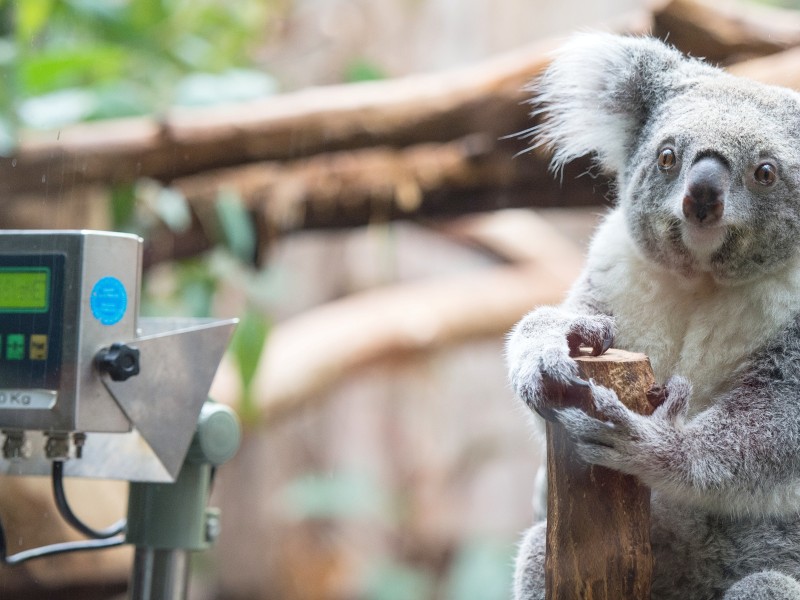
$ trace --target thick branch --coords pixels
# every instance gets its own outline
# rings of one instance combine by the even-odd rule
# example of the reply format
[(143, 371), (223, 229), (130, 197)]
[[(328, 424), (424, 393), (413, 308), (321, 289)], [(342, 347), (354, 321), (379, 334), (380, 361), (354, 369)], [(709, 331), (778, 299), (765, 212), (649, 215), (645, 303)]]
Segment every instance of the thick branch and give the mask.
[(570, 166), (565, 176), (570, 185), (564, 186), (548, 171), (546, 158), (534, 153), (513, 156), (523, 146), (516, 140), (496, 141), (488, 136), (474, 135), (457, 141), (443, 144), (425, 144), (397, 150), (386, 147), (322, 155), (288, 163), (263, 163), (216, 171), (177, 180), (173, 183), (199, 212), (211, 209), (221, 191), (234, 189), (258, 218), (267, 237), (302, 229), (350, 227), (400, 218), (413, 219), (438, 217), (515, 207), (572, 206), (600, 204), (607, 189), (607, 180), (586, 177), (570, 181), (589, 168), (588, 161), (580, 161)]
[[(636, 600), (649, 597), (653, 562), (650, 544), (650, 492), (634, 477), (601, 467), (588, 465), (578, 457), (574, 442), (559, 423), (547, 423), (548, 492), (547, 549), (545, 567), (547, 600), (570, 600), (577, 597), (592, 600)], [(639, 413), (648, 414), (653, 411), (647, 396), (655, 382), (647, 356), (612, 349), (601, 357), (581, 357), (577, 359), (582, 376), (614, 390), (625, 405)], [(555, 405), (578, 403), (579, 408), (596, 415), (590, 393), (580, 393), (553, 400)]]
[(419, 75), (402, 79), (308, 89), (238, 106), (175, 111), (162, 123), (141, 119), (77, 126), (61, 132), (24, 140), (18, 156), (0, 161), (0, 193), (45, 192), (55, 193), (62, 187), (94, 181), (130, 181), (143, 175), (166, 181), (178, 176), (259, 160), (287, 160), (317, 153), (378, 145), (403, 146), (424, 141), (445, 141), (480, 131), (496, 138), (518, 131), (526, 118), (527, 109), (522, 103), (522, 87), (544, 67), (549, 44), (542, 44), (468, 68), (439, 74)]
[(713, 63), (730, 64), (745, 59), (769, 55), (800, 44), (800, 18), (796, 12), (761, 6), (748, 6), (741, 1), (732, 5), (706, 0), (671, 0), (655, 13), (654, 35), (669, 42), (684, 52), (703, 58)]
[[(258, 224), (262, 252), (276, 236), (310, 228), (347, 228), (398, 219), (429, 220), (516, 207), (567, 207), (606, 204), (609, 187), (606, 178), (578, 177), (589, 169), (589, 160), (577, 161), (567, 167), (562, 182), (547, 170), (546, 158), (533, 152), (514, 157), (510, 149), (521, 147), (516, 140), (496, 141), (474, 136), (446, 144), (425, 144), (404, 149), (379, 148), (327, 154), (287, 163), (270, 162), (219, 170), (177, 180), (172, 184), (184, 194), (194, 215), (189, 228), (183, 231), (172, 231), (162, 224), (150, 231), (145, 242), (145, 264), (192, 256), (212, 247), (217, 240), (215, 206), (220, 191), (236, 191)], [(108, 197), (100, 185), (77, 187), (62, 202), (52, 203), (46, 198), (23, 195), (6, 200), (0, 225), (5, 228), (109, 228)]]
[[(375, 146), (401, 147), (426, 142), (444, 142), (479, 132), (494, 140), (529, 126), (522, 88), (544, 68), (555, 41), (545, 41), (468, 67), (392, 80), (313, 88), (244, 104), (207, 109), (173, 110), (163, 121), (140, 118), (81, 125), (51, 133), (26, 136), (16, 157), (0, 160), (0, 195), (33, 193), (53, 200), (73, 187), (92, 182), (113, 183), (145, 176), (165, 181), (211, 169), (264, 160), (290, 160), (319, 153)], [(612, 26), (615, 30), (642, 32), (649, 26), (649, 19), (639, 12)]]
[(792, 88), (800, 91), (800, 48), (793, 48), (767, 57), (757, 58), (732, 65), (727, 69), (734, 75), (745, 77), (764, 83)]

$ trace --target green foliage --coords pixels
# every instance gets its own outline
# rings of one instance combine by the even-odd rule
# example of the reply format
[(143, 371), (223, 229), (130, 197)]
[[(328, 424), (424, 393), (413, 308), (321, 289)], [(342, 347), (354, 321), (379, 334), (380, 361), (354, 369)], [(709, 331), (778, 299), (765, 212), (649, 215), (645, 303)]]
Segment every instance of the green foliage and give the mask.
[(211, 314), (214, 295), (217, 288), (217, 281), (208, 270), (203, 259), (190, 259), (180, 263), (181, 267), (178, 271), (177, 289), (180, 295), (182, 307), (181, 314), (197, 317), (205, 317)]
[(374, 565), (367, 577), (365, 595), (366, 600), (422, 600), (434, 597), (434, 581), (433, 576), (420, 569), (407, 566), (397, 562), (381, 561)]
[(174, 262), (167, 277), (154, 277), (152, 273), (145, 274), (141, 302), (141, 313), (146, 316), (179, 316), (206, 317), (210, 315), (214, 296), (219, 282), (208, 268), (206, 256)]
[(232, 189), (224, 189), (219, 192), (215, 208), (222, 241), (235, 257), (246, 263), (251, 262), (255, 257), (257, 250), (256, 231), (251, 214), (247, 211), (238, 193)]
[(218, 74), (202, 72), (187, 75), (177, 84), (173, 104), (187, 106), (200, 106), (236, 102), (273, 94), (277, 89), (276, 81), (265, 73), (251, 69), (229, 69)]
[(8, 156), (13, 153), (13, 151), (16, 146), (16, 128), (11, 120), (0, 114), (0, 156)]
[(364, 59), (357, 59), (348, 64), (345, 69), (344, 80), (347, 82), (355, 82), (377, 80), (386, 79), (386, 73), (376, 64)]
[(241, 317), (230, 345), (230, 350), (240, 371), (243, 387), (243, 396), (240, 409), (244, 417), (249, 419), (255, 417), (256, 409), (251, 389), (253, 380), (266, 340), (269, 330), (269, 324), (262, 312), (250, 309)]
[(334, 475), (310, 474), (290, 482), (277, 496), (280, 505), (288, 516), (296, 520), (313, 519), (367, 519), (388, 522), (392, 517), (391, 505), (385, 492), (374, 480), (362, 473), (338, 473)]
[(796, 10), (800, 10), (800, 0), (749, 0), (750, 3), (756, 4), (767, 5), (776, 7)]
[[(57, 128), (80, 121), (158, 113), (176, 105), (193, 106), (240, 101), (272, 94), (277, 86), (270, 76), (254, 68), (253, 54), (264, 35), (272, 11), (283, 6), (282, 0), (19, 0), (0, 0), (0, 156), (13, 153), (18, 125), (33, 128)], [(154, 278), (146, 273), (141, 306), (142, 314), (208, 316), (221, 280), (234, 278), (247, 296), (252, 291), (256, 304), (269, 294), (269, 275), (251, 272), (256, 249), (255, 227), (236, 194), (222, 193), (216, 214), (220, 251), (174, 264), (165, 277), (163, 270)], [(144, 178), (132, 184), (118, 185), (109, 191), (109, 209), (114, 229), (146, 236), (155, 228), (165, 226), (177, 235), (187, 230), (193, 217), (183, 195), (175, 189)], [(248, 389), (269, 328), (265, 318), (254, 308), (244, 316), (231, 348), (239, 365), (246, 390), (245, 407), (251, 406)], [(227, 248), (232, 256), (221, 257), (222, 248)]]
[(109, 202), (112, 226), (113, 230), (129, 232), (135, 217), (136, 205), (135, 185), (115, 185), (110, 191)]
[(512, 560), (515, 545), (491, 539), (473, 539), (464, 544), (459, 550), (450, 569), (447, 580), (445, 600), (505, 600), (509, 597), (511, 580), (513, 575)]
[[(111, 1), (81, 0), (0, 0), (0, 20), (14, 21), (8, 41), (13, 44), (18, 116), (24, 126), (39, 128), (52, 128), (78, 121), (161, 112), (174, 104), (206, 104), (259, 97), (275, 92), (274, 79), (253, 69), (252, 55), (265, 30), (273, 0), (119, 0)], [(0, 38), (0, 76), (4, 53)]]
[(14, 39), (11, 4), (0, 0), (0, 156), (7, 156), (13, 153), (16, 143), (16, 121), (14, 113), (14, 102), (17, 84), (15, 74), (17, 48)]

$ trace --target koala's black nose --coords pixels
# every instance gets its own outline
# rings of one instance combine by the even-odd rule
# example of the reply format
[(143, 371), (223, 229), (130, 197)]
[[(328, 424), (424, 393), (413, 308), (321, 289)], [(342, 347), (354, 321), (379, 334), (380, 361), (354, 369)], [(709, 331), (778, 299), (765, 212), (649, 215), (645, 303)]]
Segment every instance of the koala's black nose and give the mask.
[(687, 181), (682, 206), (683, 213), (687, 220), (699, 225), (708, 226), (716, 224), (721, 218), (723, 214), (726, 193), (729, 186), (730, 176), (730, 171), (727, 165), (721, 158), (714, 156), (703, 157), (692, 165), (687, 175)]

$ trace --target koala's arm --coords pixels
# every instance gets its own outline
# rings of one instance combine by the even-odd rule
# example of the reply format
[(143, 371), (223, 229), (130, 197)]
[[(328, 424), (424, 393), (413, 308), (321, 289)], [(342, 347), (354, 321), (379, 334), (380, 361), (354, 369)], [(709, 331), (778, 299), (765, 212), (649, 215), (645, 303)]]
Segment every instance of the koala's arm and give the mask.
[(690, 419), (685, 418), (692, 389), (686, 380), (675, 377), (668, 386), (668, 400), (651, 417), (639, 416), (623, 406), (612, 391), (593, 385), (594, 403), (605, 419), (595, 419), (576, 409), (557, 411), (556, 417), (577, 441), (578, 451), (585, 460), (638, 476), (646, 484), (683, 502), (692, 502), (717, 511), (744, 514), (775, 514), (796, 509), (800, 483), (800, 325), (795, 322), (753, 358), (740, 377), (737, 387), (717, 398), (710, 407)]
[(571, 356), (579, 346), (591, 346), (595, 354), (600, 354), (609, 348), (613, 342), (614, 328), (613, 320), (604, 308), (592, 287), (589, 273), (584, 273), (574, 286), (566, 301), (558, 307), (545, 306), (533, 310), (520, 321), (511, 332), (507, 341), (506, 354), (510, 382), (517, 396), (530, 408), (541, 414), (545, 413), (545, 377), (566, 385), (578, 373), (577, 366)]

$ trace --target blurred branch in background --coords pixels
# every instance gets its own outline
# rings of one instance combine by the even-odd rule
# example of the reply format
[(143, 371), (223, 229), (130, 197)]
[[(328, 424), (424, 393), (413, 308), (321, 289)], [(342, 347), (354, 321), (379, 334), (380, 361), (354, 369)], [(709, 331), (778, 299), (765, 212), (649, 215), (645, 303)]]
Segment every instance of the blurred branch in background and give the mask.
[[(82, 198), (103, 199), (102, 186), (129, 185), (143, 177), (177, 189), (195, 217), (180, 231), (167, 227), (152, 237), (148, 256), (151, 261), (196, 254), (216, 243), (206, 212), (223, 190), (237, 194), (258, 222), (262, 249), (274, 236), (309, 227), (348, 227), (400, 218), (418, 218), (522, 206), (559, 206), (603, 203), (603, 183), (584, 178), (566, 192), (548, 175), (545, 157), (535, 154), (514, 158), (526, 142), (507, 137), (530, 127), (524, 87), (545, 66), (552, 42), (544, 42), (471, 66), (443, 73), (421, 75), (395, 80), (311, 89), (270, 97), (257, 85), (254, 99), (231, 111), (226, 105), (201, 109), (171, 108), (160, 116), (61, 127), (57, 132), (25, 134), (15, 155), (0, 162), (0, 191), (9, 201), (4, 226), (36, 227), (52, 217), (52, 206)], [(618, 20), (615, 29), (639, 33), (650, 29), (691, 53), (727, 63), (772, 54), (800, 42), (795, 15), (760, 20), (751, 12), (694, 0), (672, 0), (648, 18), (640, 13)], [(167, 53), (165, 73), (192, 66)], [(793, 70), (772, 70), (774, 83), (793, 83)], [(237, 87), (224, 80), (207, 81), (208, 89), (227, 90)], [(144, 41), (133, 32), (123, 40), (130, 44)], [(91, 15), (103, 23), (119, 15)], [(574, 175), (583, 172), (589, 165), (575, 165)], [(152, 31), (146, 19), (141, 31)], [(241, 43), (229, 52), (242, 52)]]
[(271, 332), (268, 347), (255, 374), (254, 389), (262, 418), (268, 422), (296, 411), (299, 406), (320, 398), (323, 392), (353, 372), (375, 362), (413, 353), (423, 353), (470, 339), (496, 335), (509, 329), (520, 316), (537, 304), (558, 303), (580, 271), (583, 256), (576, 245), (559, 234), (547, 223), (531, 213), (508, 211), (487, 218), (464, 220), (452, 224), (448, 229), (453, 235), (496, 251), (497, 255), (518, 263), (513, 266), (500, 266), (465, 276), (387, 286), (346, 297), (278, 324)]

